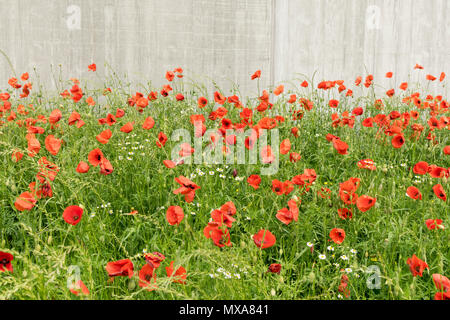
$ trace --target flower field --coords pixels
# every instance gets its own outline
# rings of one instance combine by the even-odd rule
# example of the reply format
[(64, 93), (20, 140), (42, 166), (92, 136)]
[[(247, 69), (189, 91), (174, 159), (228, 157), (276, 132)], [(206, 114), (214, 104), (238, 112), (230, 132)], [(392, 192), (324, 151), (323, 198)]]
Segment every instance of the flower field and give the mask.
[[(444, 73), (431, 75), (420, 65), (410, 67), (414, 80), (396, 83), (391, 72), (382, 75), (355, 75), (355, 81), (319, 80), (305, 76), (267, 88), (260, 88), (261, 70), (249, 75), (247, 80), (254, 84), (255, 96), (242, 97), (237, 86), (229, 92), (189, 77), (189, 72), (179, 68), (166, 72), (163, 87), (125, 82), (114, 73), (99, 78), (96, 64), (86, 66), (90, 78), (56, 81), (57, 93), (43, 90), (36, 75), (26, 73), (14, 77), (0, 86), (0, 299), (342, 299), (450, 299), (449, 177), (450, 173), (450, 104), (442, 94), (448, 84)], [(91, 79), (101, 79), (102, 85), (93, 85)]]

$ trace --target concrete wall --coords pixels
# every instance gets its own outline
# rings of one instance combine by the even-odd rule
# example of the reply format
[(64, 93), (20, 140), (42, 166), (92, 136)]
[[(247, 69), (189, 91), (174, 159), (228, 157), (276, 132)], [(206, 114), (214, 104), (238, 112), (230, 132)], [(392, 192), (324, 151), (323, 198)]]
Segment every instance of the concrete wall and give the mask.
[[(33, 67), (37, 69), (41, 82), (50, 89), (55, 85), (51, 70), (58, 73), (60, 63), (63, 77), (94, 77), (87, 72), (87, 66), (94, 61), (97, 65), (99, 77), (104, 74), (107, 62), (119, 74), (128, 74), (130, 81), (151, 82), (156, 87), (165, 82), (164, 75), (166, 70), (183, 67), (187, 76), (211, 83), (208, 77), (217, 81), (218, 85), (228, 90), (233, 82), (238, 83), (243, 95), (255, 95), (256, 83), (248, 78), (256, 69), (262, 69), (261, 87), (295, 78), (297, 72), (311, 76), (317, 69), (316, 79), (344, 79), (352, 82), (357, 74), (374, 73), (376, 78), (383, 78), (385, 71), (394, 71), (395, 81), (406, 80), (416, 62), (422, 64), (428, 73), (438, 76), (442, 70), (450, 75), (450, 1), (445, 0), (165, 0), (0, 0), (0, 49), (9, 57), (17, 76), (28, 70), (35, 82)], [(14, 75), (7, 60), (0, 54), (0, 88), (6, 89), (8, 78)]]

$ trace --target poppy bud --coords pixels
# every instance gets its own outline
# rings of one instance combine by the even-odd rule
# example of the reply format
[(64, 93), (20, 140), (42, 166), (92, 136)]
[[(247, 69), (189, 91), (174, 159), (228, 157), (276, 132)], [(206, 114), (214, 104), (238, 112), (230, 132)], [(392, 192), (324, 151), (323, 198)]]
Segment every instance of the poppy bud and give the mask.
[(232, 173), (233, 177), (236, 177), (238, 174), (237, 170), (235, 168)]
[(135, 289), (136, 285), (136, 283), (134, 279), (130, 279), (129, 283), (128, 284), (128, 289), (131, 291)]

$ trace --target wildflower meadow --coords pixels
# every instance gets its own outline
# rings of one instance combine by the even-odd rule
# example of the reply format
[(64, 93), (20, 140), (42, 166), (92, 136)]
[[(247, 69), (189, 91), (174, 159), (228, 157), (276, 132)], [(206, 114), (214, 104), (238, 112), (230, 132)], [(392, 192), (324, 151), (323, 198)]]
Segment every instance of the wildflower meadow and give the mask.
[[(169, 300), (196, 299), (325, 300), (450, 300), (449, 176), (450, 172), (450, 103), (439, 92), (449, 84), (445, 73), (430, 75), (424, 65), (411, 65), (411, 79), (394, 81), (395, 70), (382, 74), (355, 75), (355, 81), (317, 79), (317, 75), (306, 75), (266, 88), (260, 87), (260, 79), (266, 75), (259, 70), (248, 76), (248, 82), (254, 85), (254, 96), (242, 96), (238, 84), (226, 91), (208, 80), (191, 77), (190, 71), (176, 66), (162, 75), (163, 87), (125, 81), (106, 66), (91, 63), (87, 78), (57, 79), (55, 92), (39, 86), (39, 75), (30, 71), (12, 77), (0, 86), (0, 299), (134, 299)], [(389, 88), (378, 85), (378, 79), (388, 80)], [(99, 79), (98, 68), (105, 68), (105, 76)]]

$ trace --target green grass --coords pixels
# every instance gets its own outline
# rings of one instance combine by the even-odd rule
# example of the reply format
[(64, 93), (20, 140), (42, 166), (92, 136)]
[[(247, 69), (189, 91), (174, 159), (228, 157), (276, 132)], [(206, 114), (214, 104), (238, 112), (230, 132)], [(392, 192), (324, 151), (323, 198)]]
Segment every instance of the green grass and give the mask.
[[(416, 87), (390, 98), (383, 95), (376, 97), (372, 88), (353, 88), (355, 97), (345, 97), (345, 92), (316, 90), (317, 85), (301, 88), (298, 81), (275, 99), (271, 114), (285, 116), (285, 122), (279, 125), (280, 141), (288, 137), (292, 144), (291, 150), (301, 154), (301, 160), (295, 163), (289, 162), (289, 154), (280, 156), (280, 170), (272, 176), (262, 176), (260, 188), (256, 191), (245, 181), (250, 174), (260, 174), (261, 165), (218, 164), (181, 165), (169, 170), (161, 161), (170, 159), (171, 149), (180, 142), (170, 140), (171, 133), (177, 128), (194, 129), (188, 120), (191, 114), (205, 114), (207, 129), (220, 127), (219, 121), (208, 120), (208, 115), (216, 106), (212, 92), (206, 92), (205, 85), (177, 79), (171, 84), (174, 89), (166, 99), (160, 95), (140, 113), (125, 102), (138, 90), (148, 95), (150, 85), (131, 87), (115, 76), (102, 79), (104, 86), (94, 88), (87, 79), (80, 84), (85, 96), (77, 103), (36, 87), (28, 98), (18, 99), (18, 92), (9, 88), (13, 111), (19, 104), (35, 106), (28, 115), (17, 114), (17, 119), (35, 118), (40, 114), (48, 117), (52, 109), (58, 108), (64, 113), (58, 128), (51, 129), (49, 123), (36, 123), (45, 129), (45, 134), (36, 134), (42, 148), (36, 157), (27, 156), (26, 128), (6, 119), (10, 112), (4, 112), (0, 135), (0, 250), (14, 254), (14, 272), (0, 272), (0, 299), (339, 299), (345, 295), (338, 290), (344, 268), (348, 268), (350, 299), (432, 299), (436, 291), (431, 275), (437, 273), (450, 276), (449, 204), (437, 198), (431, 188), (438, 182), (450, 193), (448, 181), (424, 175), (417, 179), (412, 170), (415, 163), (423, 161), (446, 168), (450, 166), (449, 156), (443, 154), (443, 148), (450, 143), (449, 127), (435, 131), (437, 145), (427, 140), (429, 109), (418, 109), (412, 104), (401, 103), (403, 97), (417, 90), (425, 97), (427, 93)], [(401, 149), (393, 149), (389, 137), (381, 132), (380, 139), (375, 138), (378, 128), (361, 127), (361, 120), (379, 113), (389, 114), (393, 109), (402, 113), (417, 109), (421, 116), (405, 129), (406, 142)], [(14, 208), (14, 202), (35, 178), (38, 168), (37, 162), (43, 155), (61, 169), (52, 184), (53, 197), (38, 200), (33, 210), (20, 212)], [(230, 229), (232, 247), (219, 248), (203, 236), (203, 230), (210, 218), (210, 212), (228, 201), (233, 201), (237, 209), (236, 221)], [(376, 205), (364, 213), (353, 206), (353, 220), (341, 220), (336, 209), (346, 207), (338, 195), (339, 185), (351, 177), (361, 178), (361, 184), (357, 192), (377, 198)], [(298, 187), (289, 195), (278, 196), (271, 190), (273, 178), (284, 181), (303, 173), (303, 169), (315, 169), (317, 178), (310, 191), (302, 196)], [(150, 292), (138, 286), (138, 272), (145, 263), (143, 251), (163, 253), (166, 258), (156, 272), (158, 289)], [(74, 171), (80, 161), (87, 161), (88, 152), (99, 147), (114, 166), (114, 172), (104, 177), (95, 166), (85, 175)], [(295, 122), (285, 110), (291, 92), (314, 101), (314, 110), (306, 112), (301, 120)], [(136, 276), (118, 277), (111, 283), (105, 269), (106, 263), (126, 258), (132, 259)], [(301, 198), (299, 220), (286, 226), (274, 217), (294, 194)], [(364, 107), (364, 115), (356, 117), (355, 128), (331, 127), (331, 112), (350, 111), (357, 106)], [(197, 174), (192, 180), (201, 187), (196, 193), (193, 203), (187, 203), (182, 195), (172, 194), (179, 186), (173, 179), (181, 175), (190, 178), (192, 173)], [(69, 266), (79, 266), (81, 279), (91, 291), (88, 297), (76, 297), (67, 288)], [(250, 237), (262, 228), (270, 230), (278, 239), (273, 247), (261, 251)], [(186, 285), (174, 283), (166, 275), (165, 268), (172, 261), (188, 270)], [(71, 205), (79, 205), (85, 208), (81, 222), (75, 226), (68, 225), (62, 218), (63, 209)], [(405, 261), (414, 254), (429, 264), (422, 277), (413, 277)], [(166, 209), (172, 205), (182, 206), (185, 216), (180, 226), (170, 226), (166, 219)], [(372, 264), (380, 268), (381, 289), (368, 289), (366, 282), (370, 274), (365, 271)], [(349, 153), (341, 156), (325, 138), (328, 133), (338, 136), (349, 145)], [(49, 133), (65, 141), (55, 157), (46, 150), (44, 140)], [(122, 107), (127, 113), (112, 126), (99, 125), (97, 119), (115, 111)], [(341, 245), (329, 241), (329, 232), (334, 228), (343, 228), (347, 236)], [(67, 118), (76, 109), (87, 124), (80, 129), (68, 125)], [(422, 123), (425, 129), (418, 141), (408, 139), (413, 123)], [(424, 195), (422, 200), (413, 200), (406, 196), (406, 187), (416, 185)], [(447, 229), (427, 230), (424, 220), (440, 218)], [(357, 162), (369, 158), (376, 162), (377, 171), (359, 170)], [(112, 131), (112, 138), (103, 146), (94, 138), (107, 127)], [(229, 118), (235, 123), (240, 121), (240, 110), (225, 102)], [(143, 130), (140, 125), (150, 115), (157, 121), (152, 130)], [(170, 138), (160, 150), (155, 143), (160, 130)], [(280, 275), (266, 272), (270, 263), (280, 263), (282, 267)], [(331, 199), (321, 199), (316, 193), (323, 187), (331, 188)], [(21, 150), (25, 157), (15, 164), (10, 158), (13, 149)], [(121, 125), (135, 120), (134, 130), (127, 134), (120, 131)], [(210, 103), (203, 110), (197, 107), (198, 96), (206, 96)], [(243, 101), (246, 107), (255, 108), (259, 103), (255, 96)], [(327, 101), (333, 97), (341, 102), (337, 109), (330, 109)], [(373, 105), (376, 98), (383, 98), (385, 108), (379, 111)], [(91, 95), (98, 104), (89, 107), (84, 100)], [(61, 90), (70, 89), (72, 82), (58, 82)], [(289, 132), (294, 125), (300, 129), (298, 139)], [(181, 102), (175, 100), (175, 93), (183, 92), (186, 99)], [(254, 122), (265, 116), (254, 110)], [(103, 97), (103, 90), (109, 86), (112, 92)], [(217, 269), (229, 271), (231, 280)], [(134, 216), (125, 215), (133, 210), (140, 212)], [(325, 254), (327, 259), (319, 260), (319, 254)], [(314, 250), (307, 246), (308, 241), (314, 244)], [(233, 177), (233, 170), (237, 170), (237, 179)]]

